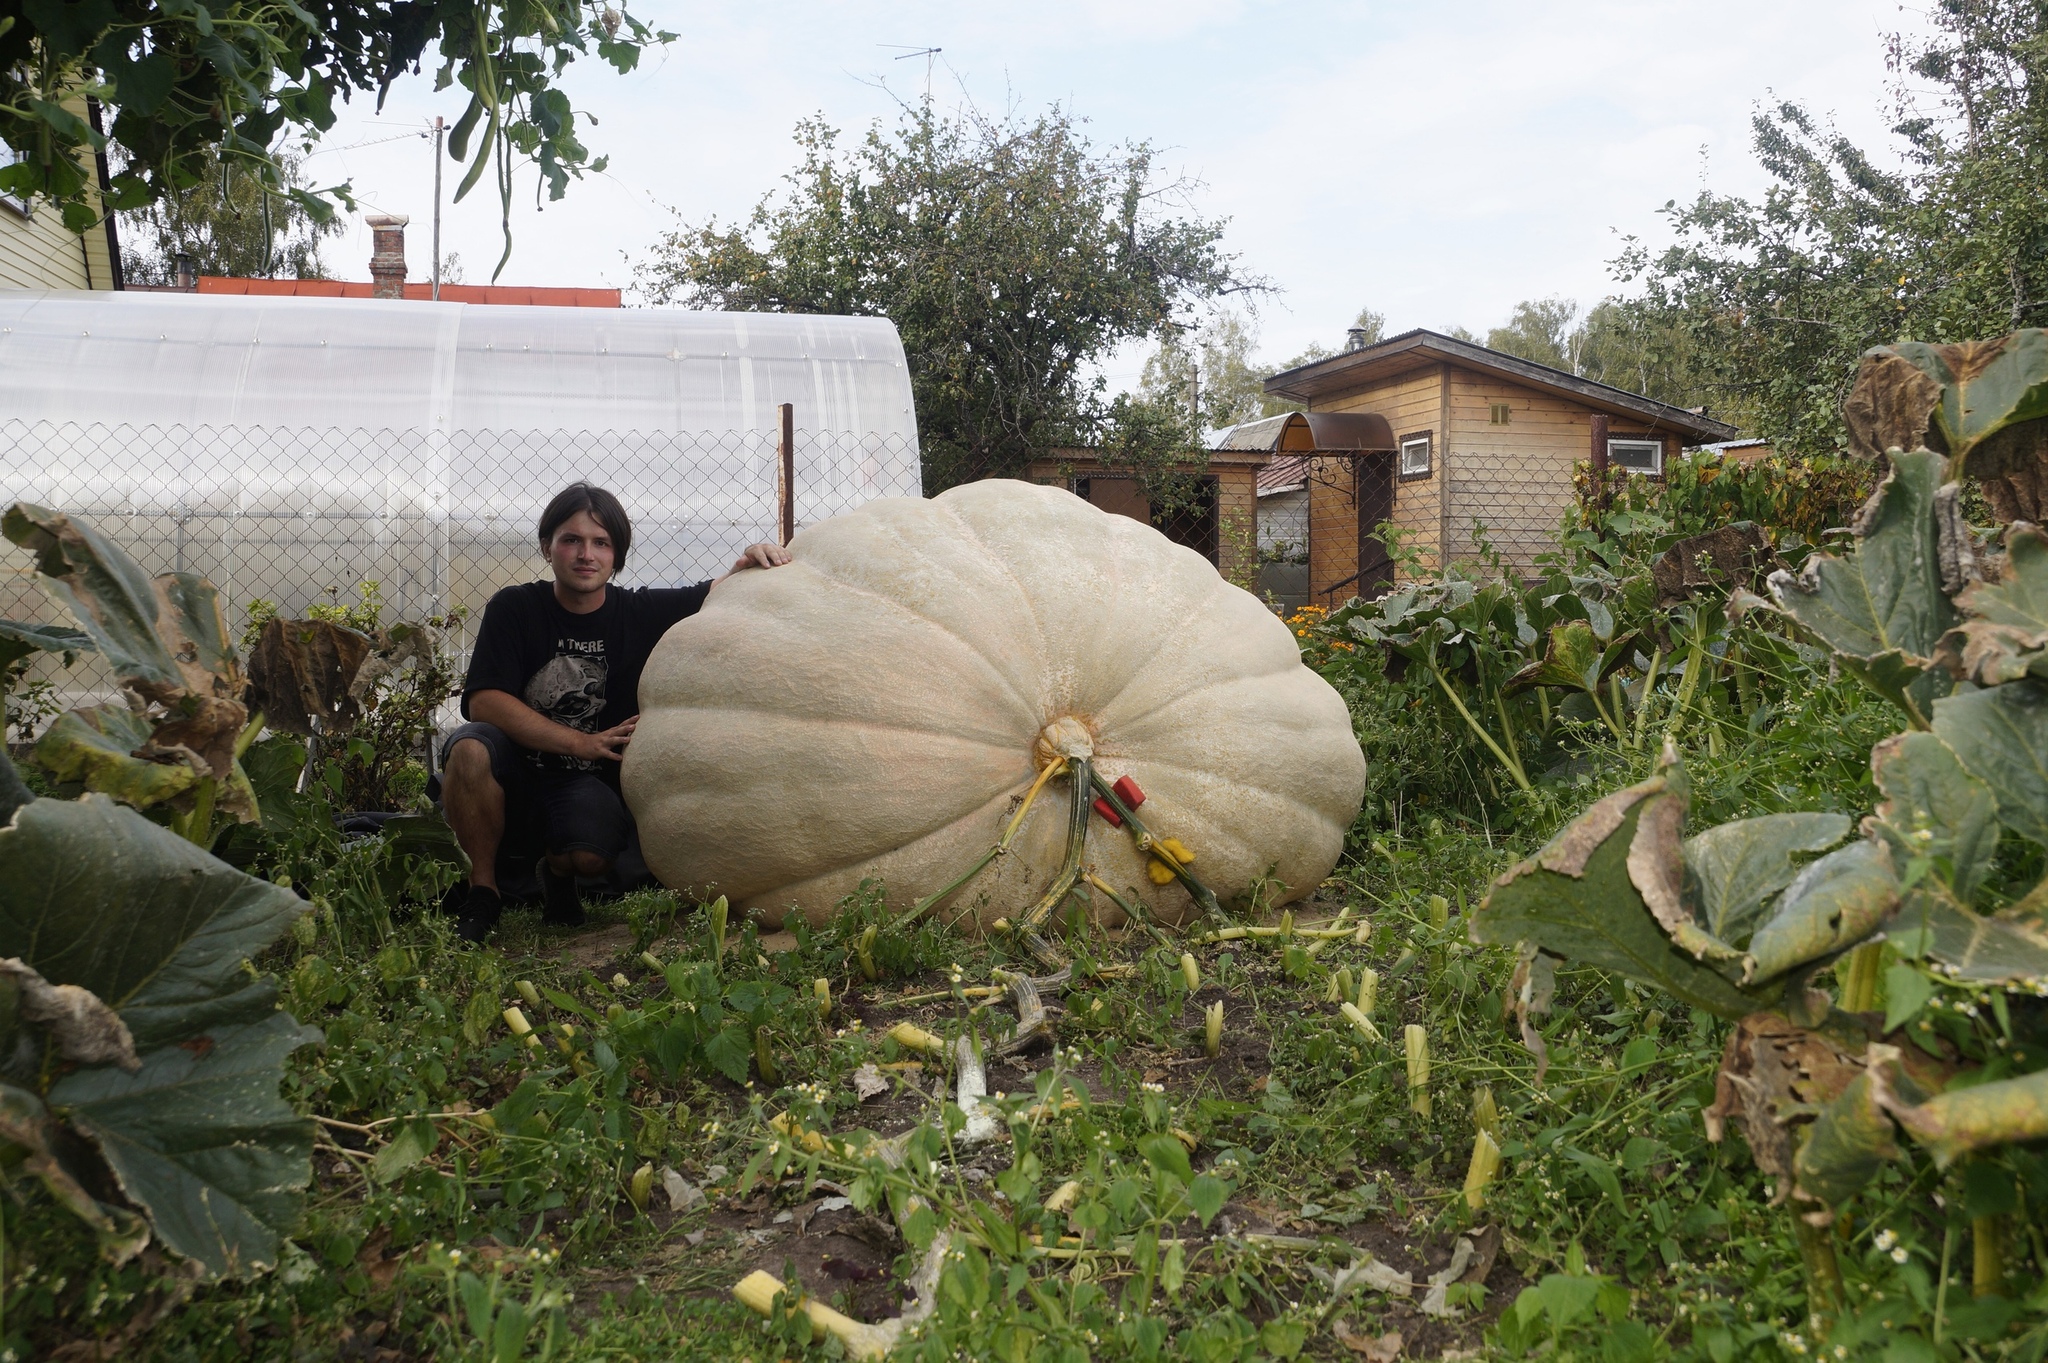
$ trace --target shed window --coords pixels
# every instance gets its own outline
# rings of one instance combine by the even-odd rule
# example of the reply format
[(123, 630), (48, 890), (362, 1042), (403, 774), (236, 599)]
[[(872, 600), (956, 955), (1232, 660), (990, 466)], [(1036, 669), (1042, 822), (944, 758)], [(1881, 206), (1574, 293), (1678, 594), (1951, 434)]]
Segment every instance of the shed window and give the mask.
[(1400, 441), (1399, 475), (1403, 478), (1419, 478), (1428, 476), (1432, 468), (1432, 436), (1428, 431), (1403, 436)]
[(1657, 475), (1662, 473), (1663, 449), (1662, 442), (1650, 440), (1610, 439), (1608, 446), (1609, 465), (1637, 473)]
[(1504, 402), (1490, 403), (1490, 425), (1503, 426), (1510, 424), (1511, 416), (1511, 407), (1509, 403)]

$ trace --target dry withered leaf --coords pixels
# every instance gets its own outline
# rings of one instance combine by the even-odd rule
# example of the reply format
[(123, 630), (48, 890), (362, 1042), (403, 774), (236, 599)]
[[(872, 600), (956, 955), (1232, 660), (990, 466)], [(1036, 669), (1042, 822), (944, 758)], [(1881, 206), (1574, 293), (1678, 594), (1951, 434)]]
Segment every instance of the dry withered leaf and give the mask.
[(1914, 364), (1893, 352), (1864, 355), (1843, 411), (1852, 450), (1863, 458), (1880, 459), (1888, 448), (1914, 449), (1924, 445), (1931, 417), (1941, 398), (1941, 385)]

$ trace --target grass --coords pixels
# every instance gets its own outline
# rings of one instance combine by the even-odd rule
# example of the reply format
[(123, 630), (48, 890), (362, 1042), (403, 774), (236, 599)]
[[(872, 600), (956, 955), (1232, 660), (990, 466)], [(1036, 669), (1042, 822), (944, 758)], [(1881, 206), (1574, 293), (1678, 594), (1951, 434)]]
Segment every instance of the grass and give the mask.
[[(1454, 901), (1471, 903), (1504, 854), (1442, 828), (1366, 854), (1295, 909), (1297, 925), (1337, 918), (1369, 925), (1368, 939), (1190, 945), (1203, 984), (1190, 994), (1175, 953), (1138, 934), (1075, 933), (1068, 946), (1101, 972), (1068, 995), (1057, 1048), (990, 1071), (1011, 1116), (1059, 1088), (1086, 1104), (1030, 1133), (1031, 1188), (999, 1188), (1015, 1150), (1001, 1145), (927, 1179), (934, 1203), (967, 1225), (989, 1207), (1014, 1220), (1070, 1177), (1087, 1185), (1077, 1217), (1154, 1246), (1060, 1262), (991, 1250), (962, 1291), (981, 1303), (936, 1319), (918, 1343), (924, 1355), (1351, 1356), (1346, 1346), (1399, 1332), (1411, 1357), (1540, 1341), (1602, 1357), (1657, 1357), (1708, 1325), (1735, 1335), (1798, 1311), (1797, 1262), (1738, 1145), (1708, 1146), (1699, 1125), (1720, 1043), (1716, 1028), (1591, 972), (1566, 972), (1546, 1031), (1552, 1062), (1542, 1089), (1500, 1003), (1511, 959), (1467, 943)], [(792, 1348), (727, 1294), (753, 1268), (799, 1278), (810, 1292), (871, 1318), (897, 1309), (892, 1280), (917, 1262), (887, 1214), (822, 1204), (817, 1177), (849, 1187), (852, 1167), (743, 1179), (765, 1147), (763, 1118), (796, 1104), (816, 1130), (894, 1132), (929, 1116), (934, 1078), (885, 1034), (904, 1019), (946, 1036), (995, 1020), (961, 993), (1007, 962), (992, 945), (940, 933), (878, 945), (896, 973), (871, 983), (835, 932), (765, 938), (737, 924), (722, 961), (724, 986), (785, 986), (791, 995), (766, 1029), (780, 1084), (635, 1059), (631, 1030), (668, 985), (635, 951), (633, 924), (674, 924), (650, 949), (665, 966), (712, 961), (704, 917), (654, 892), (604, 907), (585, 931), (555, 936), (516, 912), (493, 950), (464, 950), (433, 915), (402, 923), (374, 948), (329, 924), (276, 960), (292, 1011), (326, 1029), (327, 1045), (297, 1057), (292, 1096), (321, 1122), (305, 1226), (278, 1272), (249, 1283), (196, 1288), (156, 1257), (114, 1271), (36, 1195), (8, 1207), (7, 1331), (16, 1357), (129, 1352), (163, 1358), (780, 1357)], [(1480, 1224), (1498, 1228), (1499, 1255), (1484, 1285), (1461, 1289), (1449, 1318), (1422, 1315), (1414, 1298), (1329, 1282), (1361, 1249), (1419, 1282)], [(1503, 1168), (1476, 1214), (1462, 1196), (1482, 1088), (1498, 1107)], [(1333, 976), (1379, 972), (1373, 1043), (1330, 1000)], [(1400, 1037), (1411, 1023), (1429, 1036), (1431, 1115), (1415, 1113)], [(1148, 1163), (1146, 1136), (1178, 1128), (1196, 1139), (1185, 1180)], [(1228, 1186), (1223, 1208), (1205, 1220), (1185, 1203), (1186, 1182), (1205, 1175)], [(889, 1066), (890, 1090), (862, 1104), (852, 1076), (863, 1065)], [(669, 1168), (707, 1195), (679, 1212), (659, 1188)], [(1501, 1330), (1501, 1311), (1548, 1282), (1550, 1304)], [(518, 1006), (556, 1046), (522, 1045), (501, 1015)], [(1225, 1003), (1222, 1055), (1203, 1054), (1203, 1008)], [(807, 1007), (817, 977), (832, 980), (833, 1015)], [(635, 1207), (633, 1173), (651, 1164), (654, 1191)]]
[[(78, 1224), (20, 1179), (6, 1202), (0, 1357), (219, 1360), (785, 1359), (842, 1352), (787, 1313), (765, 1320), (732, 1300), (731, 1288), (756, 1269), (864, 1321), (892, 1317), (935, 1235), (952, 1233), (932, 1317), (902, 1345), (916, 1358), (1532, 1358), (1630, 1363), (1880, 1357), (1890, 1362), (2043, 1357), (2048, 1300), (2037, 1281), (1975, 1300), (1965, 1284), (1972, 1220), (2048, 1183), (2048, 1157), (2024, 1150), (1944, 1176), (1922, 1158), (1889, 1164), (1833, 1229), (1849, 1297), (1831, 1337), (1814, 1337), (1792, 1227), (1738, 1136), (1710, 1143), (1704, 1123), (1726, 1027), (1598, 970), (1560, 968), (1552, 1010), (1535, 1019), (1550, 1060), (1541, 1081), (1509, 1004), (1514, 952), (1471, 945), (1463, 918), (1496, 874), (1600, 793), (1646, 773), (1651, 751), (1565, 730), (1575, 755), (1491, 804), (1470, 752), (1432, 762), (1457, 733), (1366, 669), (1341, 677), (1376, 773), (1367, 811), (1335, 876), (1291, 908), (1295, 935), (1204, 941), (1069, 926), (1064, 946), (1078, 964), (1050, 1045), (989, 1066), (990, 1101), (1005, 1137), (971, 1148), (943, 1067), (888, 1034), (904, 1021), (942, 1037), (1000, 1038), (1011, 1014), (978, 991), (1016, 962), (991, 940), (887, 925), (875, 893), (853, 897), (830, 926), (771, 935), (657, 891), (597, 906), (589, 927), (562, 935), (515, 909), (490, 949), (465, 948), (437, 914), (393, 912), (398, 895), (433, 897), (443, 871), (390, 867), (375, 846), (292, 855), (318, 909), (263, 966), (285, 981), (285, 1005), (327, 1037), (293, 1059), (287, 1094), (318, 1126), (305, 1221), (275, 1272), (203, 1286), (161, 1254), (111, 1269)], [(1895, 722), (1852, 687), (1781, 659), (1746, 715), (1725, 697), (1685, 734), (1699, 823), (1790, 807), (1868, 811), (1867, 751)], [(1501, 1157), (1475, 1208), (1465, 1194), (1482, 1126)], [(1426, 1313), (1418, 1286), (1450, 1265), (1464, 1241), (1469, 1271)], [(2046, 1260), (2040, 1227), (2014, 1217), (2013, 1263)], [(852, 1133), (919, 1134), (893, 1162)], [(1368, 1032), (1343, 1010), (1375, 976)], [(1430, 1059), (1418, 1091), (1405, 1046), (1418, 1031)], [(1203, 1028), (1216, 1004), (1224, 1025), (1213, 1057)]]

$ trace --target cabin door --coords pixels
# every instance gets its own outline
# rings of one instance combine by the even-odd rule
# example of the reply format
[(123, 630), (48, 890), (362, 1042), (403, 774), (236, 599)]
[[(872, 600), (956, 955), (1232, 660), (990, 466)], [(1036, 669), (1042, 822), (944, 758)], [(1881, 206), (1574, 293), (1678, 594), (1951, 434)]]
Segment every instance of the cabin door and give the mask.
[(1394, 575), (1393, 560), (1386, 547), (1374, 533), (1378, 526), (1393, 517), (1395, 490), (1395, 455), (1391, 452), (1368, 452), (1356, 457), (1357, 556), (1359, 572), (1354, 584), (1357, 595), (1370, 601), (1392, 583)]

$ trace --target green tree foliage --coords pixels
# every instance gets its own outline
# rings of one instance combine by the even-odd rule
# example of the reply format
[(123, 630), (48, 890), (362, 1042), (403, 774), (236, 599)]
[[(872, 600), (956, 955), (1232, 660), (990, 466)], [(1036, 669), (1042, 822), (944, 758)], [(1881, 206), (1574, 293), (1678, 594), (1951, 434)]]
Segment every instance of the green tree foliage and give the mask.
[(663, 236), (639, 270), (641, 288), (652, 300), (715, 308), (887, 316), (902, 334), (913, 382), (928, 492), (980, 477), (1020, 474), (1032, 459), (1062, 445), (1099, 443), (1113, 415), (1097, 368), (1122, 343), (1183, 328), (1191, 305), (1258, 286), (1220, 249), (1221, 223), (1168, 211), (1186, 186), (1160, 180), (1152, 147), (1138, 142), (1098, 151), (1069, 114), (1056, 106), (1032, 118), (991, 118), (971, 109), (948, 118), (927, 103), (907, 110), (892, 132), (876, 126), (851, 150), (840, 147), (836, 130), (810, 119), (796, 129), (802, 160), (782, 193), (764, 198), (746, 224), (686, 226)]
[(1141, 395), (1157, 403), (1181, 405), (1202, 430), (1224, 428), (1266, 415), (1263, 382), (1270, 370), (1252, 354), (1257, 338), (1255, 325), (1234, 311), (1222, 311), (1193, 333), (1169, 337), (1145, 363), (1140, 385)]
[[(193, 187), (122, 215), (122, 273), (129, 282), (162, 285), (175, 281), (178, 254), (190, 254), (197, 273), (223, 276), (315, 279), (328, 278), (321, 254), (322, 239), (341, 234), (344, 225), (337, 219), (316, 217), (294, 198), (273, 193), (263, 180), (240, 164), (209, 150)], [(284, 183), (300, 185), (299, 160), (282, 153), (276, 159)]]
[(1681, 407), (1703, 406), (1707, 402), (1698, 372), (1697, 347), (1693, 333), (1681, 318), (1639, 299), (1605, 298), (1587, 312), (1570, 341), (1577, 375)]
[[(292, 199), (318, 221), (331, 215), (334, 201), (350, 202), (346, 185), (317, 190), (293, 185), (275, 153), (293, 132), (309, 140), (333, 126), (335, 99), (375, 90), (379, 104), (393, 82), (439, 50), (436, 89), (456, 84), (472, 92), (468, 107), (450, 131), (449, 153), (471, 164), (456, 193), (458, 201), (492, 168), (508, 223), (515, 163), (535, 163), (552, 198), (562, 197), (570, 177), (604, 169), (575, 135), (575, 112), (557, 80), (568, 63), (592, 50), (622, 73), (634, 68), (644, 45), (673, 39), (644, 25), (606, 0), (317, 0), (307, 5), (241, 0), (194, 0), (162, 6), (147, 0), (30, 0), (0, 17), (0, 137), (20, 158), (0, 171), (0, 192), (47, 198), (60, 206), (66, 226), (81, 233), (97, 222), (86, 171), (95, 152), (126, 164), (109, 184), (112, 209), (134, 209), (191, 191), (220, 160), (241, 165), (267, 192)], [(87, 100), (113, 111), (104, 132), (88, 120)]]
[[(1170, 335), (1146, 361), (1139, 391), (1148, 402), (1178, 404), (1183, 411), (1193, 411), (1195, 423), (1205, 430), (1221, 429), (1247, 421), (1304, 408), (1300, 402), (1265, 394), (1264, 380), (1273, 375), (1329, 358), (1339, 350), (1314, 341), (1294, 356), (1273, 363), (1254, 356), (1259, 336), (1252, 320), (1228, 310), (1219, 312), (1194, 333)], [(1384, 315), (1367, 307), (1360, 310), (1346, 334), (1345, 346), (1375, 344), (1384, 338)]]
[(1522, 301), (1515, 306), (1506, 324), (1492, 328), (1484, 341), (1489, 348), (1568, 372), (1575, 372), (1575, 344), (1580, 336), (1571, 326), (1578, 310), (1576, 302), (1559, 297)]
[[(1933, 35), (1922, 42), (1893, 36), (1888, 58), (1900, 81), (1901, 165), (1892, 170), (1796, 104), (1780, 103), (1754, 118), (1754, 151), (1774, 182), (1758, 200), (1704, 192), (1688, 204), (1666, 206), (1678, 240), (1659, 254), (1635, 244), (1616, 263), (1621, 274), (1645, 282), (1641, 316), (1681, 322), (1706, 394), (1733, 419), (1787, 448), (1812, 454), (1838, 449), (1844, 439), (1839, 410), (1858, 357), (1868, 347), (1909, 337), (1937, 341), (2010, 331), (2048, 318), (2048, 206), (2040, 187), (2048, 177), (2048, 11), (2035, 0), (1946, 0), (1928, 10)], [(1908, 92), (1907, 81), (1935, 90), (1927, 105)]]

